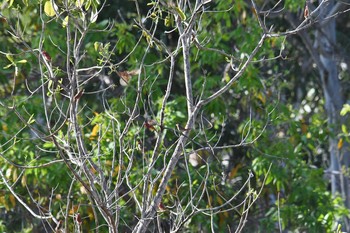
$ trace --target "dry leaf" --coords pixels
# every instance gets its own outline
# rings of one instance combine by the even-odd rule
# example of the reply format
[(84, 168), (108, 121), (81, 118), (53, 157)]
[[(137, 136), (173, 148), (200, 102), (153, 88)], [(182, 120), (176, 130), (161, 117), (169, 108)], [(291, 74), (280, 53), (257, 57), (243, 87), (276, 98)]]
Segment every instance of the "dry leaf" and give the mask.
[(92, 140), (96, 137), (97, 137), (99, 129), (99, 125), (97, 123), (93, 128), (90, 136), (90, 140)]
[(340, 138), (337, 145), (339, 151), (343, 146), (343, 138)]
[(241, 169), (242, 165), (239, 163), (234, 167), (232, 168), (229, 174), (229, 179), (232, 180), (236, 175), (240, 167)]

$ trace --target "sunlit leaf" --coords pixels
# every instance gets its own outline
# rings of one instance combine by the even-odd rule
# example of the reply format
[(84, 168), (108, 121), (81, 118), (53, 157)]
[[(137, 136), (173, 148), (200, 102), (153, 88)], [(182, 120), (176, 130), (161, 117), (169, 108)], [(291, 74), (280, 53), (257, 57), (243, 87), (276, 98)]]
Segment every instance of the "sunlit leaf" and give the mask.
[(184, 21), (186, 20), (186, 16), (182, 10), (178, 7), (175, 8), (175, 9), (178, 14), (183, 22)]
[(54, 143), (49, 141), (50, 142), (46, 142), (43, 144), (43, 148), (47, 149), (50, 148), (54, 148), (55, 147)]
[(11, 62), (14, 63), (13, 56), (10, 54), (6, 54), (6, 58)]
[(22, 63), (27, 63), (27, 60), (24, 59), (22, 60), (17, 61), (17, 63), (21, 63), (24, 64)]
[(166, 15), (166, 18), (164, 20), (164, 24), (166, 27), (170, 27), (171, 25), (171, 18), (169, 14), (167, 17)]
[(28, 120), (27, 123), (30, 124), (34, 123), (35, 122), (34, 115), (33, 113)]
[(98, 17), (98, 10), (97, 9), (93, 9), (91, 12), (91, 16), (90, 19), (91, 23), (97, 22), (96, 21)]
[(11, 67), (13, 64), (8, 64), (7, 66), (3, 67), (3, 69), (7, 69)]
[(8, 4), (8, 7), (11, 7), (13, 4), (14, 0), (7, 0)]
[(347, 128), (346, 125), (342, 124), (341, 127), (342, 131), (344, 134), (348, 134)]
[(99, 42), (94, 42), (94, 47), (95, 51), (99, 52), (103, 46), (103, 43)]
[(152, 1), (153, 2), (147, 3), (147, 6), (151, 6), (156, 5), (156, 2)]
[(69, 20), (69, 16), (66, 16), (63, 21), (62, 24), (63, 27), (66, 27), (68, 24)]
[(18, 176), (17, 169), (14, 169), (12, 174), (12, 178), (15, 182), (18, 178)]
[(341, 108), (340, 115), (342, 116), (346, 115), (349, 111), (350, 113), (350, 105), (348, 104), (344, 104), (342, 110)]
[(9, 167), (6, 171), (6, 174), (5, 175), (8, 180), (11, 176), (12, 170), (11, 166), (10, 169)]
[(47, 16), (51, 17), (55, 16), (56, 13), (55, 12), (54, 7), (56, 7), (52, 5), (51, 1), (46, 1), (44, 7), (44, 11)]
[(85, 5), (85, 9), (88, 10), (89, 10), (90, 7), (92, 3), (92, 0), (88, 0)]
[(21, 179), (21, 183), (22, 187), (25, 187), (27, 184), (27, 176), (25, 175), (23, 175)]
[(76, 7), (77, 7), (81, 8), (84, 4), (85, 0), (76, 0), (76, 4), (75, 2)]

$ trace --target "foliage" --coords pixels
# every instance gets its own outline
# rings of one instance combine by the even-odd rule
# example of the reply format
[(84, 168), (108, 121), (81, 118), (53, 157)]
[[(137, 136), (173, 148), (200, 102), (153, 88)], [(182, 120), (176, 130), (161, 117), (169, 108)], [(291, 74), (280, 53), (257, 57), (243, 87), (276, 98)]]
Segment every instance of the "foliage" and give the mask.
[[(261, 1), (202, 1), (181, 3), (156, 1), (138, 1), (133, 5), (128, 1), (69, 0), (61, 1), (2, 1), (0, 40), (1, 59), (0, 82), (0, 124), (1, 196), (0, 200), (1, 216), (6, 216), (0, 226), (0, 230), (11, 232), (68, 230), (130, 232), (140, 226), (153, 233), (158, 229), (186, 232), (204, 231), (223, 232), (272, 232), (280, 230), (319, 232), (332, 232), (349, 212), (344, 206), (342, 196), (332, 196), (324, 175), (329, 163), (327, 156), (327, 145), (330, 138), (337, 137), (341, 140), (349, 140), (345, 124), (341, 135), (332, 135), (327, 129), (323, 98), (315, 74), (303, 74), (298, 65), (306, 55), (302, 43), (287, 33), (275, 34), (271, 31), (282, 32), (291, 27), (283, 16), (271, 17), (256, 12), (260, 7), (273, 8), (272, 3)], [(294, 16), (300, 15), (300, 1), (284, 1), (284, 7)], [(41, 217), (31, 224), (35, 216), (29, 214), (28, 208)], [(340, 114), (346, 115), (350, 107), (346, 104)], [(263, 15), (265, 26), (260, 25)], [(151, 221), (144, 225), (140, 220)]]

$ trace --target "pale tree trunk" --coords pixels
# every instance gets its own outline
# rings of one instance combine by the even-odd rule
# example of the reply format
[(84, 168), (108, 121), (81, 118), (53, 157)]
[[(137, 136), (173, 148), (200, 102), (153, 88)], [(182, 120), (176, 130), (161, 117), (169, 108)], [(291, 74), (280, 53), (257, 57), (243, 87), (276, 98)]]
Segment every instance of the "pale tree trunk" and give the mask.
[[(335, 53), (336, 37), (336, 24), (335, 17), (330, 16), (335, 4), (335, 0), (325, 1), (320, 1), (321, 6), (319, 13), (314, 17), (318, 21), (317, 30), (315, 36), (314, 48), (318, 56), (320, 63), (318, 69), (322, 84), (325, 101), (325, 109), (327, 113), (329, 136), (329, 145), (330, 163), (329, 172), (331, 180), (332, 195), (341, 194), (344, 199), (346, 207), (350, 208), (349, 195), (349, 178), (344, 173), (348, 168), (350, 161), (348, 150), (348, 145), (338, 146), (339, 139), (337, 136), (340, 131), (343, 120), (340, 114), (344, 101), (341, 89), (341, 85), (338, 76), (338, 70), (335, 58), (337, 57)], [(344, 223), (346, 228), (349, 230), (348, 219)]]

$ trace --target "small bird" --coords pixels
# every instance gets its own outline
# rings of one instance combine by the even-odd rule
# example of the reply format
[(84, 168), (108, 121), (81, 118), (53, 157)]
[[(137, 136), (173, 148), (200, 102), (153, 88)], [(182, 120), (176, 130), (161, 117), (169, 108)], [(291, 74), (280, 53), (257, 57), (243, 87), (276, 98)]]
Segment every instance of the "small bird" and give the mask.
[(75, 102), (76, 101), (79, 100), (84, 93), (85, 89), (81, 89), (74, 97)]
[(161, 212), (165, 212), (166, 210), (166, 208), (162, 202), (160, 202), (158, 206), (158, 210), (156, 211)]
[(145, 120), (144, 125), (146, 128), (152, 131), (155, 131), (156, 130), (154, 126), (158, 124), (157, 123), (155, 120)]
[(178, 131), (182, 133), (186, 133), (188, 130), (188, 129), (183, 127), (179, 124), (176, 124), (176, 127)]
[(141, 140), (137, 140), (137, 142), (136, 146), (137, 150), (142, 152), (143, 150), (143, 144)]
[(57, 233), (61, 232), (61, 228), (63, 224), (63, 221), (61, 220), (60, 219), (57, 223), (55, 230), (56, 233)]
[(304, 14), (304, 18), (307, 19), (309, 16), (309, 9), (307, 4), (305, 4)]
[(120, 84), (123, 86), (127, 86), (129, 82), (132, 77), (133, 76), (138, 75), (140, 72), (140, 70), (138, 69), (134, 70), (128, 71), (117, 71), (118, 76), (122, 79), (120, 79)]
[(77, 223), (80, 225), (82, 224), (82, 219), (80, 213), (77, 213), (75, 217)]
[(43, 50), (42, 53), (42, 57), (43, 55), (44, 59), (50, 63), (51, 63), (51, 57), (47, 52)]

